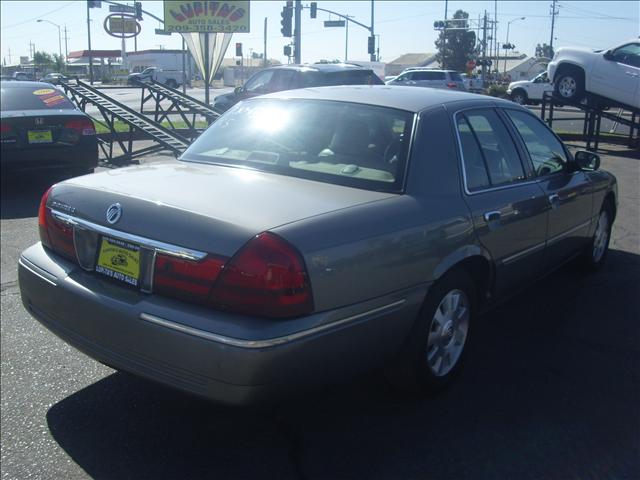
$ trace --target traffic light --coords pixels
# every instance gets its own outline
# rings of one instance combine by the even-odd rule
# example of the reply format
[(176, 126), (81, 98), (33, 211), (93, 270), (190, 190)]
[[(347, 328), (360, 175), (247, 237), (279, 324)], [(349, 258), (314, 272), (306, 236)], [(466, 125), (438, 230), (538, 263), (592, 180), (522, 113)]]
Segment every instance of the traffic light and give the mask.
[(317, 2), (311, 2), (310, 5), (310, 18), (315, 19), (317, 16)]
[(443, 21), (435, 21), (433, 25), (434, 25), (434, 29), (444, 29), (445, 27), (445, 22)]
[(284, 55), (288, 57), (291, 57), (292, 55), (292, 51), (291, 46), (287, 45), (285, 46), (284, 47)]
[(141, 2), (137, 1), (138, 2), (134, 2), (135, 14), (136, 19), (139, 20), (143, 20), (142, 15), (142, 9)]
[(371, 36), (369, 37), (368, 38), (368, 54), (375, 54), (375, 36)]
[(292, 37), (292, 27), (293, 7), (288, 5), (283, 8), (281, 14), (282, 19), (281, 20), (281, 32), (284, 37)]
[(242, 43), (239, 42), (235, 44), (235, 56), (237, 57), (241, 57), (243, 56), (242, 49)]

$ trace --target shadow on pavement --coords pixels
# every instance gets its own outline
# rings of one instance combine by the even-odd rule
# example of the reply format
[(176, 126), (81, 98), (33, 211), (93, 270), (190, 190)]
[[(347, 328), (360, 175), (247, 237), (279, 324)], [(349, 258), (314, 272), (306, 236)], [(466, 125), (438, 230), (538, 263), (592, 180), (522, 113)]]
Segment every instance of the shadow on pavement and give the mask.
[(1, 182), (0, 214), (2, 219), (13, 219), (37, 217), (39, 204), (42, 196), (51, 185), (70, 177), (63, 174), (21, 173), (22, 174), (6, 173), (3, 172)]
[(93, 478), (458, 478), (640, 478), (640, 291), (640, 255), (611, 250), (608, 264), (600, 274), (584, 276), (567, 266), (478, 320), (466, 365), (459, 380), (439, 395), (423, 398), (407, 398), (388, 389), (377, 373), (362, 377), (348, 385), (317, 392), (264, 411), (226, 408), (176, 392), (118, 372), (68, 397), (51, 407), (46, 417), (52, 435), (69, 456)]

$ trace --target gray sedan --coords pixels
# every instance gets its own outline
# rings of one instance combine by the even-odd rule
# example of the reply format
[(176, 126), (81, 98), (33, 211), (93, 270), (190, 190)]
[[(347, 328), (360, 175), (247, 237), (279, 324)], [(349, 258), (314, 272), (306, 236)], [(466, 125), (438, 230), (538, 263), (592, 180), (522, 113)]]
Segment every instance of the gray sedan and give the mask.
[(39, 212), (40, 242), (23, 252), (18, 273), (23, 303), (30, 313), (52, 332), (98, 361), (217, 401), (243, 405), (332, 381), (384, 364), (393, 383), (411, 391), (443, 388), (459, 372), (475, 319), (497, 301), (577, 256), (587, 269), (596, 270), (604, 263), (617, 205), (616, 179), (600, 169), (597, 155), (582, 151), (573, 156), (539, 118), (514, 103), (460, 92), (383, 86), (352, 86), (286, 91), (241, 102), (222, 116), (175, 162), (120, 169), (71, 179), (53, 186), (43, 197)]

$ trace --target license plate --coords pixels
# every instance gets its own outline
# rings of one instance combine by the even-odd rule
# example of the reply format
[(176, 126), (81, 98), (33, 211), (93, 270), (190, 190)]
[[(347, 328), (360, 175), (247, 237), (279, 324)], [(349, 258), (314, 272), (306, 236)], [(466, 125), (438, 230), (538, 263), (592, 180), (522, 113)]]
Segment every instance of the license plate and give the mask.
[(133, 286), (138, 286), (138, 282), (140, 273), (140, 247), (121, 240), (103, 237), (96, 267), (96, 271), (100, 273)]
[(26, 133), (28, 133), (28, 143), (32, 144), (49, 143), (53, 143), (52, 130), (30, 130)]

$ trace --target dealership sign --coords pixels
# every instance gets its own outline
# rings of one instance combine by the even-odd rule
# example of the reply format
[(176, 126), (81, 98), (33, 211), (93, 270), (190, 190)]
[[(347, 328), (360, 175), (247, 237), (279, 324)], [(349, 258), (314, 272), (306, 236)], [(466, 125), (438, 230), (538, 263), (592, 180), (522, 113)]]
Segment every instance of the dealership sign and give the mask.
[(164, 31), (181, 33), (188, 32), (215, 33), (221, 32), (226, 33), (249, 33), (249, 1), (184, 1), (164, 0)]
[(104, 27), (107, 33), (112, 36), (119, 38), (129, 38), (134, 37), (140, 33), (141, 29), (141, 25), (136, 20), (135, 16), (124, 13), (113, 13), (105, 18)]

